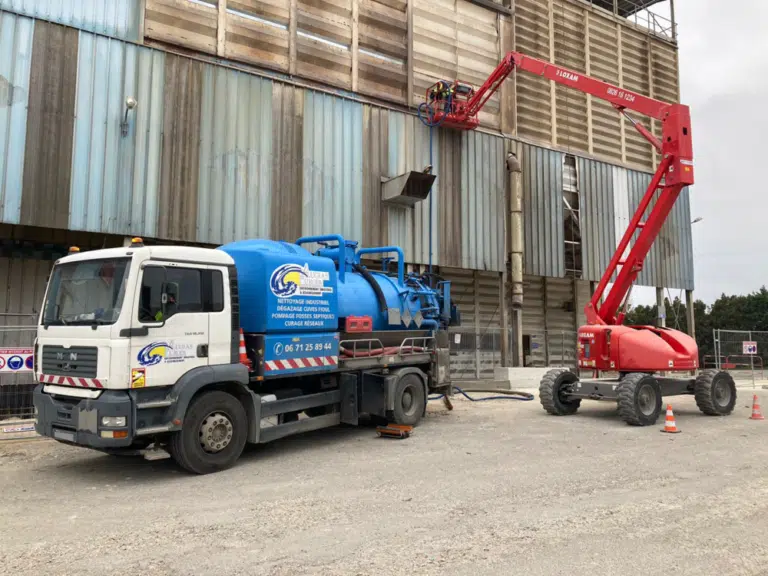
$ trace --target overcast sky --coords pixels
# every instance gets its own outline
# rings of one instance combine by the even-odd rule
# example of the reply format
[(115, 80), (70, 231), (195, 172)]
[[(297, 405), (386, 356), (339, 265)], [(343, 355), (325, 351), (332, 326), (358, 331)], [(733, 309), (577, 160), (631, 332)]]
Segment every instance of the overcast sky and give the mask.
[[(681, 84), (681, 101), (691, 107), (696, 184), (691, 189), (692, 218), (701, 217), (702, 221), (693, 225), (695, 297), (710, 304), (722, 294), (745, 294), (768, 284), (768, 192), (761, 183), (761, 171), (768, 168), (768, 159), (762, 153), (768, 146), (768, 112), (765, 105), (768, 98), (768, 44), (763, 40), (768, 14), (768, 0), (675, 0), (678, 34)], [(642, 290), (642, 296), (633, 292), (633, 302), (647, 301), (648, 291)], [(669, 15), (668, 2), (654, 9), (657, 13)], [(674, 298), (680, 291), (671, 291)]]
[(704, 219), (693, 226), (696, 296), (711, 304), (721, 293), (742, 294), (757, 290), (768, 283), (768, 223), (766, 217), (768, 194), (762, 184), (761, 171), (768, 168), (768, 159), (762, 154), (768, 146), (768, 115), (765, 104), (768, 99), (768, 43), (764, 42), (765, 24), (768, 20), (768, 1), (760, 0), (677, 0), (675, 4), (679, 30), (681, 101), (691, 106), (697, 184), (692, 189), (692, 215)]

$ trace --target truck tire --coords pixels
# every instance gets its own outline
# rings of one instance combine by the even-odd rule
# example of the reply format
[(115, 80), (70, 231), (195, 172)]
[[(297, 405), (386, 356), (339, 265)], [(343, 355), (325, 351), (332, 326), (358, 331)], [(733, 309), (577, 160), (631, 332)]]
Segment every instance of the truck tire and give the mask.
[(232, 466), (240, 456), (246, 443), (248, 427), (247, 417), (244, 408), (238, 399), (228, 393), (219, 391), (210, 391), (194, 398), (184, 417), (182, 430), (172, 434), (169, 446), (171, 455), (180, 466), (190, 472), (197, 474), (206, 474), (226, 469)]
[(720, 416), (729, 415), (734, 409), (737, 398), (735, 382), (730, 374), (724, 371), (712, 370), (705, 370), (697, 376), (694, 387), (694, 392), (696, 403), (701, 412), (707, 415)]
[(656, 378), (650, 374), (642, 373), (630, 373), (623, 378), (618, 386), (618, 408), (619, 416), (628, 424), (636, 426), (648, 426), (656, 423), (662, 410), (662, 397), (661, 388)]
[(569, 399), (564, 396), (563, 393), (565, 387), (578, 381), (578, 376), (573, 372), (566, 368), (558, 368), (550, 370), (546, 373), (540, 382), (539, 391), (540, 402), (546, 412), (552, 415), (562, 416), (575, 414), (580, 406), (581, 399)]
[(397, 383), (395, 390), (393, 414), (394, 423), (403, 425), (416, 426), (421, 420), (426, 404), (426, 397), (422, 380), (416, 374), (405, 374)]

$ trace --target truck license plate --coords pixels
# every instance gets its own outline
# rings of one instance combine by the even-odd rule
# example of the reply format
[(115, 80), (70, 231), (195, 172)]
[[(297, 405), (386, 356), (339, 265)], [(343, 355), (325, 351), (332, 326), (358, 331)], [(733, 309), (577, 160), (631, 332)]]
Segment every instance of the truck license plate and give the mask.
[(53, 430), (53, 435), (55, 439), (61, 440), (74, 443), (76, 438), (74, 432), (67, 431), (56, 429)]

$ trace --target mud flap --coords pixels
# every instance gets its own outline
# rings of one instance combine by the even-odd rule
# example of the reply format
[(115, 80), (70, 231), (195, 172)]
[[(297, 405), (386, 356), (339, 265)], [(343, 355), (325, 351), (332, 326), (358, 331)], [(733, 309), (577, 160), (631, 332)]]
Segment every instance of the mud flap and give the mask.
[(340, 403), (341, 423), (357, 426), (358, 422), (359, 411), (358, 410), (358, 378), (356, 374), (346, 373), (340, 374), (340, 390), (341, 396)]
[(393, 377), (390, 375), (383, 375), (375, 373), (362, 373), (362, 379), (359, 412), (375, 416), (385, 417), (387, 412), (387, 403), (389, 384)]

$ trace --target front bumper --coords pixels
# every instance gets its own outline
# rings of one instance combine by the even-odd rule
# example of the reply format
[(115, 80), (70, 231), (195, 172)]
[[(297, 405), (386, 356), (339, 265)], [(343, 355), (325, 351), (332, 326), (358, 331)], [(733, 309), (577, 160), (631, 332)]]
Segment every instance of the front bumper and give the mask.
[[(34, 403), (37, 410), (36, 430), (38, 434), (73, 444), (95, 448), (114, 448), (130, 446), (134, 440), (135, 429), (134, 420), (134, 402), (126, 391), (105, 390), (97, 399), (84, 399), (69, 397), (58, 397), (43, 392), (44, 385), (40, 384), (34, 389)], [(126, 417), (126, 427), (103, 427), (100, 420), (105, 416)], [(104, 437), (108, 432), (127, 431), (127, 437), (123, 438)]]

